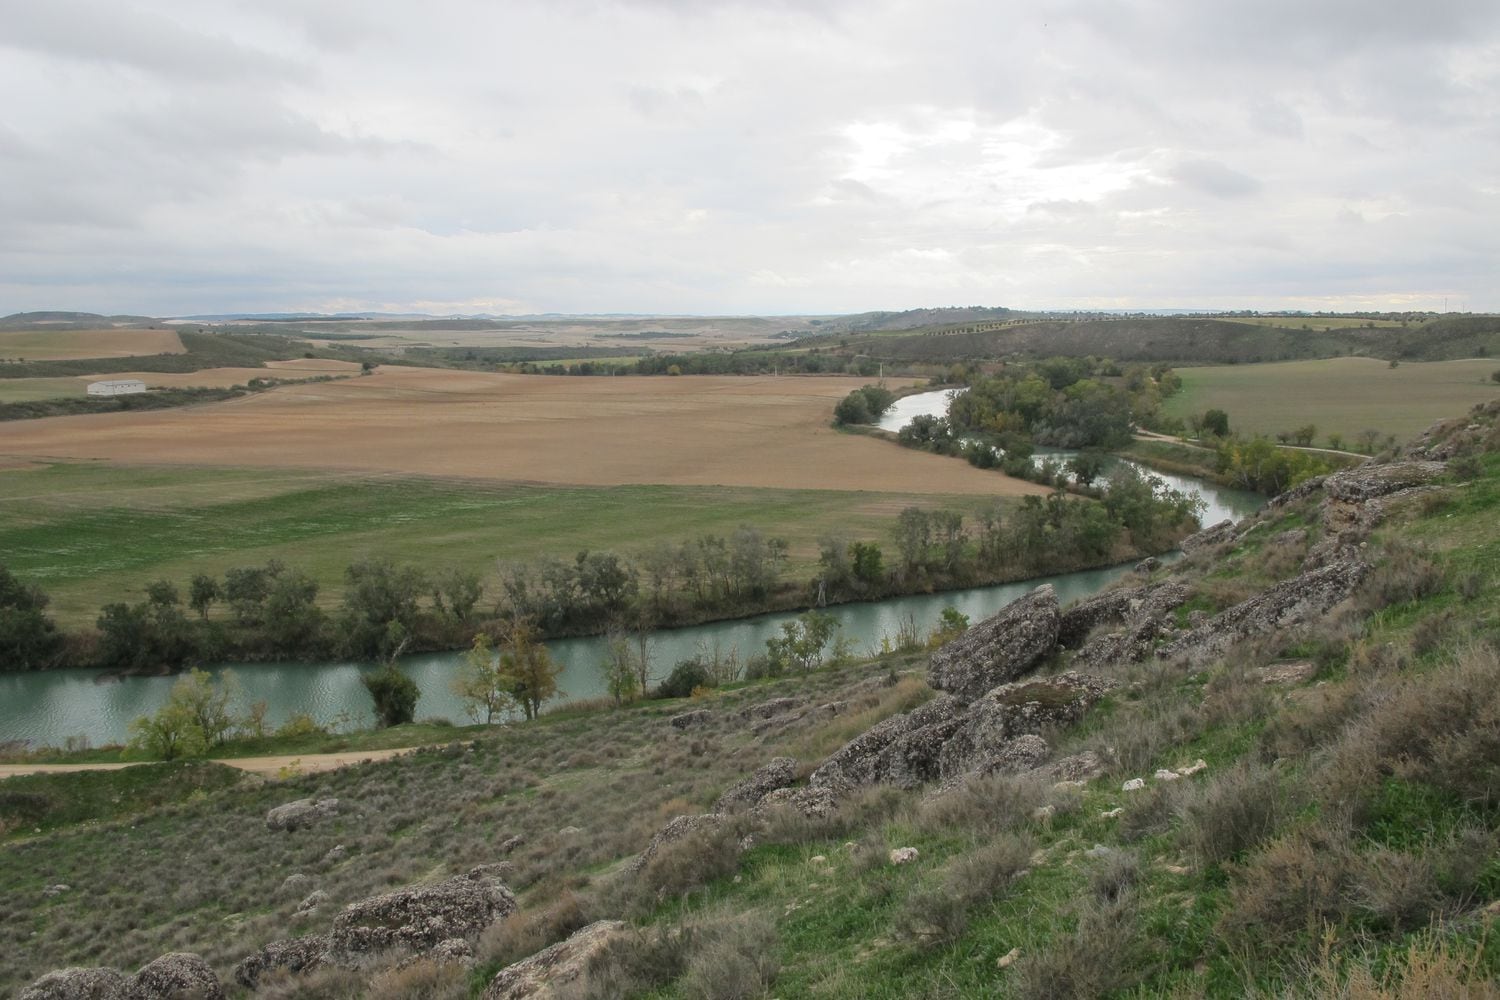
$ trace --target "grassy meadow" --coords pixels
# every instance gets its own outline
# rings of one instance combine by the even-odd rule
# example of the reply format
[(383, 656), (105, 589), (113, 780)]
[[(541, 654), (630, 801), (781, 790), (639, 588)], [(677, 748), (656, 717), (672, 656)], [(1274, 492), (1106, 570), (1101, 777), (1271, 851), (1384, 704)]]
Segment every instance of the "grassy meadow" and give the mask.
[(1317, 443), (1324, 443), (1330, 434), (1340, 434), (1347, 443), (1367, 428), (1405, 440), (1455, 412), (1500, 395), (1500, 385), (1489, 378), (1500, 366), (1498, 359), (1402, 363), (1393, 369), (1388, 362), (1369, 358), (1345, 358), (1250, 365), (1227, 365), (1178, 369), (1184, 388), (1164, 403), (1166, 414), (1184, 419), (1214, 407), (1228, 412), (1232, 431), (1271, 434), (1309, 424), (1317, 425)]
[(381, 556), (434, 568), (450, 566), (480, 571), (492, 580), (497, 560), (528, 560), (545, 554), (568, 558), (583, 548), (637, 553), (660, 541), (682, 542), (706, 533), (725, 535), (746, 524), (791, 542), (791, 574), (812, 574), (819, 537), (828, 534), (885, 540), (900, 509), (909, 505), (973, 512), (991, 499), (982, 496), (708, 487), (635, 486), (587, 487), (486, 483), (394, 476), (339, 475), (306, 471), (109, 466), (89, 463), (55, 463), (0, 470), (0, 551), (12, 572), (43, 587), (52, 597), (51, 611), (65, 627), (92, 622), (103, 602), (138, 599), (146, 582), (166, 576), (183, 586), (192, 575), (279, 559), (317, 578), (325, 605), (336, 604), (345, 566), (363, 556)]

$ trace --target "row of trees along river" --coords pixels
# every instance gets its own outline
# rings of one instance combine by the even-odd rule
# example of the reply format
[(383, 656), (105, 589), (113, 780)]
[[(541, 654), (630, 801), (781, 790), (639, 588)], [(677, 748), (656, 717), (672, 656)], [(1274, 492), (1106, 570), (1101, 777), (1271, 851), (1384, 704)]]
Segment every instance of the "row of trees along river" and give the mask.
[[(165, 702), (175, 679), (169, 676), (130, 676), (102, 683), (98, 670), (69, 669), (0, 674), (0, 741), (20, 740), (34, 745), (103, 744), (126, 741), (131, 720), (154, 713)], [(828, 606), (832, 632), (824, 654), (866, 654), (896, 644), (916, 642), (943, 623), (947, 608), (977, 622), (1043, 582), (1052, 582), (1064, 602), (1091, 594), (1129, 569), (1117, 566), (1040, 577), (1018, 582)], [(366, 655), (317, 661), (289, 660), (234, 665), (239, 709), (264, 701), (266, 723), (274, 728), (300, 712), (326, 725), (367, 726), (371, 721), (371, 698), (361, 680), (372, 666)], [(655, 677), (664, 677), (677, 663), (695, 659), (723, 677), (754, 670), (767, 651), (767, 640), (783, 640), (798, 625), (795, 611), (648, 632), (630, 639), (636, 647), (643, 638)], [(546, 645), (560, 670), (553, 704), (607, 696), (609, 680), (601, 667), (618, 649), (619, 635), (554, 639)], [(464, 720), (469, 707), (452, 686), (466, 653), (442, 652), (401, 656), (397, 663), (422, 691), (415, 717)], [(1204, 524), (1241, 517), (1258, 509), (1264, 498), (1184, 476), (1162, 476), (1166, 487), (1200, 499)], [(952, 389), (903, 397), (880, 424), (895, 430), (917, 417), (945, 415)], [(511, 600), (540, 602), (531, 613), (545, 618), (548, 566), (519, 567), (506, 581)], [(860, 551), (857, 542), (844, 551), (850, 586), (857, 585)], [(890, 556), (892, 573), (902, 568), (900, 528)], [(363, 632), (369, 651), (380, 649), (386, 636)], [(761, 539), (762, 556), (775, 562), (775, 541)], [(1065, 449), (1043, 450), (1059, 461), (1071, 455)], [(1110, 459), (1102, 474), (1108, 476), (1119, 459)], [(710, 581), (688, 581), (688, 586), (712, 586)]]

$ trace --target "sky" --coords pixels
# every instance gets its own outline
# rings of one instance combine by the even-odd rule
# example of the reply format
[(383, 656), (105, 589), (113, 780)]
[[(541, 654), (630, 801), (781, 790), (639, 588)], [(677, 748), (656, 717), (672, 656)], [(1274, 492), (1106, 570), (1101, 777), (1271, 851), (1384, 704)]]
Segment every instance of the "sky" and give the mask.
[(0, 0), (0, 313), (45, 308), (164, 316), (229, 312), (824, 314), (917, 307), (1500, 310), (1500, 4), (1490, 0), (922, 0), (146, 0)]

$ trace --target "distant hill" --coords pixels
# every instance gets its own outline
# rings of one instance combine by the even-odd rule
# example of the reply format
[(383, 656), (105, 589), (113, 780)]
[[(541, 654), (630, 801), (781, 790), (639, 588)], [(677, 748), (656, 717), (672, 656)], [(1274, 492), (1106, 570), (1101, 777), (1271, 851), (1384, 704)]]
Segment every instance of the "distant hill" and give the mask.
[(117, 327), (151, 326), (161, 322), (153, 317), (126, 315), (105, 315), (83, 312), (49, 311), (37, 311), (12, 314), (0, 319), (0, 331), (21, 331), (55, 329), (60, 330), (81, 330)]

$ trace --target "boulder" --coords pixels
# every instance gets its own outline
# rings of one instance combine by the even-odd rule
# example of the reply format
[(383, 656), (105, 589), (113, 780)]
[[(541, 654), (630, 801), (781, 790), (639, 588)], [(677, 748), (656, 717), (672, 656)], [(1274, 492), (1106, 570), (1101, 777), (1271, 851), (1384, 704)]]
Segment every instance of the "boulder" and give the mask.
[(1133, 572), (1137, 574), (1148, 575), (1160, 567), (1160, 563), (1157, 557), (1152, 556), (1144, 559), (1137, 563), (1133, 567)]
[(1350, 596), (1369, 574), (1371, 566), (1357, 557), (1346, 557), (1277, 584), (1213, 617), (1207, 624), (1191, 630), (1156, 651), (1161, 660), (1185, 655), (1200, 660), (1220, 655), (1242, 639), (1308, 623)]
[(588, 925), (564, 940), (501, 970), (490, 983), (482, 995), (482, 1000), (549, 1000), (563, 995), (561, 988), (579, 981), (596, 955), (625, 932), (626, 924), (617, 920), (602, 920)]
[(1273, 509), (1288, 506), (1304, 499), (1318, 492), (1323, 488), (1328, 476), (1315, 476), (1270, 499), (1266, 506)]
[(1154, 586), (1126, 592), (1130, 599), (1124, 615), (1126, 626), (1123, 630), (1097, 637), (1084, 645), (1073, 657), (1072, 664), (1081, 670), (1097, 670), (1146, 659), (1154, 652), (1158, 640), (1168, 637), (1171, 631), (1166, 620), (1169, 613), (1188, 599), (1189, 593), (1186, 586), (1176, 581), (1165, 581)]
[(18, 994), (18, 1000), (134, 1000), (130, 979), (113, 968), (83, 968), (73, 967), (47, 973)]
[(478, 871), (433, 884), (408, 887), (349, 904), (334, 921), (328, 951), (341, 964), (357, 964), (366, 956), (400, 945), (418, 952), (427, 952), (440, 942), (452, 938), (474, 939), (490, 925), (517, 909), (515, 897), (504, 884)]
[[(854, 789), (878, 783), (886, 777), (891, 761), (900, 760), (899, 768), (906, 769), (912, 765), (907, 755), (917, 748), (908, 740), (889, 759), (885, 753), (902, 738), (935, 725), (947, 725), (963, 712), (963, 702), (951, 695), (943, 695), (910, 712), (885, 719), (851, 741), (824, 761), (810, 776), (809, 783), (814, 787), (825, 788), (836, 794), (843, 794)], [(931, 742), (924, 737), (917, 744)]]
[(499, 847), (499, 851), (505, 854), (509, 854), (525, 844), (526, 840), (523, 835), (517, 834), (509, 837), (502, 842)]
[(247, 989), (256, 990), (262, 976), (269, 972), (278, 971), (294, 974), (309, 972), (324, 964), (330, 940), (321, 934), (301, 938), (273, 941), (240, 962), (233, 971), (232, 975), (235, 982)]
[(1085, 750), (1062, 758), (1034, 769), (1030, 773), (1047, 780), (1055, 781), (1087, 781), (1104, 773), (1107, 768), (1106, 762), (1094, 751)]
[(1401, 490), (1430, 483), (1447, 472), (1446, 463), (1435, 461), (1404, 461), (1380, 465), (1367, 463), (1329, 475), (1323, 486), (1329, 498), (1351, 502), (1362, 502)]
[(224, 994), (217, 976), (205, 960), (196, 954), (184, 953), (169, 953), (154, 960), (139, 970), (134, 979), (133, 996), (141, 1000), (223, 1000)]
[(969, 707), (957, 727), (940, 751), (937, 773), (944, 780), (1002, 772), (1017, 772), (1036, 767), (1045, 759), (1048, 749), (1040, 734), (1047, 728), (1076, 723), (1115, 682), (1070, 671), (1055, 677), (1025, 681), (1000, 686)]
[(295, 915), (301, 916), (309, 914), (328, 901), (329, 895), (325, 890), (315, 890), (300, 901), (295, 911)]
[(1095, 627), (1113, 621), (1123, 621), (1135, 627), (1161, 620), (1171, 611), (1187, 601), (1190, 593), (1184, 584), (1170, 580), (1143, 587), (1111, 590), (1075, 604), (1060, 615), (1058, 644), (1065, 648), (1077, 648)]
[(676, 817), (654, 835), (644, 850), (627, 864), (624, 869), (627, 874), (635, 874), (644, 869), (663, 847), (697, 833), (718, 831), (725, 818), (715, 814), (700, 814)]
[(1052, 585), (1044, 584), (973, 627), (932, 654), (928, 680), (933, 688), (949, 692), (966, 701), (976, 699), (995, 686), (1018, 678), (1031, 670), (1056, 647), (1060, 620), (1058, 603)]
[(308, 875), (301, 873), (294, 873), (284, 878), (278, 890), (281, 895), (286, 896), (306, 895), (314, 886), (314, 880)]
[(273, 941), (240, 962), (233, 971), (232, 975), (235, 982), (248, 989), (255, 989), (263, 975), (269, 972), (284, 972), (290, 974), (309, 972), (328, 962), (329, 938), (325, 935), (310, 935), (300, 938)]
[(268, 829), (275, 831), (282, 830), (290, 832), (310, 825), (337, 814), (340, 800), (334, 798), (326, 798), (317, 800), (307, 798), (297, 800), (275, 807), (268, 811), (265, 818)]
[(781, 697), (768, 700), (745, 708), (738, 713), (740, 718), (745, 720), (754, 719), (767, 719), (777, 715), (783, 714), (798, 707), (800, 703), (797, 699), (786, 697)]
[(1231, 520), (1226, 519), (1206, 528), (1184, 539), (1180, 544), (1181, 550), (1186, 553), (1190, 553), (1200, 550), (1210, 548), (1233, 540), (1235, 533), (1235, 523)]
[(733, 786), (721, 795), (713, 810), (717, 814), (733, 812), (752, 807), (771, 791), (792, 785), (796, 779), (797, 762), (791, 757), (776, 757), (758, 769), (751, 775)]
[(805, 786), (805, 787), (776, 789), (762, 798), (750, 813), (752, 817), (762, 819), (773, 809), (786, 808), (796, 812), (808, 819), (821, 819), (831, 815), (837, 807), (837, 800), (831, 789)]
[(706, 724), (712, 719), (712, 713), (706, 709), (700, 709), (691, 711), (674, 716), (669, 719), (670, 724), (676, 729), (685, 730)]

